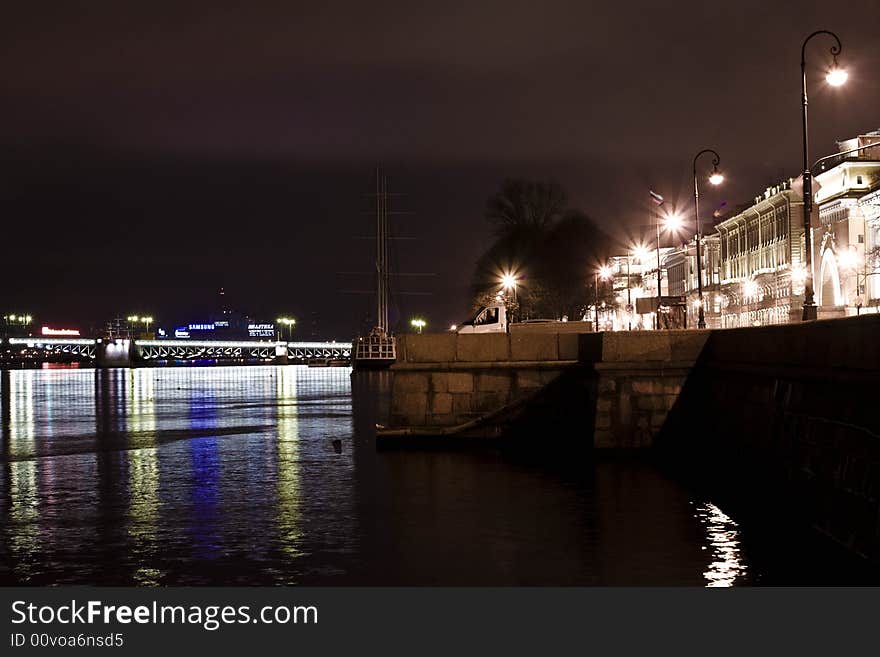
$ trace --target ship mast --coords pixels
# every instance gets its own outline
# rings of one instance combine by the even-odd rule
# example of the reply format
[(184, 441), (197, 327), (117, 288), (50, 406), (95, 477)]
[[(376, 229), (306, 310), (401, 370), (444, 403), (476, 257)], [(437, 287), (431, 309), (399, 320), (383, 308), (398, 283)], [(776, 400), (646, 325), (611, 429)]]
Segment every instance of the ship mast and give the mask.
[(385, 335), (389, 334), (389, 310), (390, 294), (389, 287), (390, 277), (389, 254), (389, 232), (387, 178), (382, 172), (380, 167), (376, 169), (376, 262), (377, 284), (377, 328)]

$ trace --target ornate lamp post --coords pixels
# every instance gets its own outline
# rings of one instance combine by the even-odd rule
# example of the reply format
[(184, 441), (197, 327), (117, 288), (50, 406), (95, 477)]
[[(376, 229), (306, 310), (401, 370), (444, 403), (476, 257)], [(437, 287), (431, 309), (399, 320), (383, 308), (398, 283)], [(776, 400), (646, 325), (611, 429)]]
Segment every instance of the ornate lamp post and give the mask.
[(842, 49), (841, 41), (837, 35), (827, 30), (817, 30), (808, 36), (803, 43), (802, 48), (801, 66), (802, 80), (802, 116), (803, 138), (803, 197), (805, 261), (806, 269), (805, 292), (802, 320), (807, 321), (817, 319), (817, 310), (814, 299), (814, 290), (812, 270), (812, 255), (811, 214), (813, 201), (812, 196), (812, 176), (809, 165), (808, 144), (808, 100), (805, 53), (808, 42), (813, 38), (819, 35), (828, 35), (834, 39), (835, 43), (830, 49), (834, 64), (826, 76), (826, 81), (833, 86), (839, 86), (845, 83), (847, 78), (846, 71), (838, 67), (837, 58)]
[(595, 273), (595, 303), (594, 307), (595, 313), (595, 331), (598, 332), (599, 328), (599, 283), (600, 279), (604, 281), (609, 280), (612, 275), (612, 269), (607, 265), (602, 265)]
[(696, 267), (697, 271), (698, 295), (698, 329), (706, 329), (703, 300), (702, 281), (701, 240), (701, 231), (699, 211), (699, 194), (697, 172), (697, 161), (702, 154), (713, 154), (713, 172), (709, 177), (710, 183), (717, 186), (723, 182), (724, 178), (717, 168), (720, 163), (720, 157), (717, 152), (711, 149), (703, 149), (697, 153), (693, 160), (693, 171), (695, 210)]
[[(661, 265), (660, 244), (661, 222), (660, 206), (665, 202), (663, 196), (651, 190), (649, 192), (652, 199), (658, 207), (656, 217), (656, 239), (657, 261), (657, 299), (656, 322), (656, 328), (660, 330), (660, 308), (662, 304), (661, 283)], [(669, 232), (673, 233), (681, 228), (681, 218), (672, 212), (665, 217), (664, 228)]]

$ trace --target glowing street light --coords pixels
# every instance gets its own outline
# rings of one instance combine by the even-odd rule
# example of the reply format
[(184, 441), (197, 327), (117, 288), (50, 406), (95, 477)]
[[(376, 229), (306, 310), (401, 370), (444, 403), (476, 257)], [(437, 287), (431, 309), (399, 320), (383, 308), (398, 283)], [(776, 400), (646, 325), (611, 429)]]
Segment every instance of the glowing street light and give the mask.
[[(649, 193), (652, 199), (658, 207), (656, 218), (656, 239), (657, 261), (657, 298), (656, 321), (656, 328), (660, 330), (660, 306), (662, 305), (661, 282), (662, 278), (661, 265), (660, 246), (661, 218), (659, 206), (663, 206), (665, 202), (664, 197), (650, 189)], [(681, 217), (672, 211), (664, 217), (663, 224), (663, 228), (668, 232), (675, 234), (681, 229), (683, 223)]]
[(803, 187), (803, 216), (805, 235), (804, 245), (806, 273), (802, 321), (817, 320), (817, 310), (814, 300), (814, 294), (812, 272), (812, 234), (811, 219), (813, 199), (812, 194), (812, 174), (809, 166), (808, 141), (808, 116), (807, 109), (808, 103), (805, 53), (808, 42), (813, 38), (819, 35), (827, 35), (833, 38), (835, 43), (829, 48), (833, 59), (833, 65), (826, 76), (826, 81), (833, 86), (841, 86), (847, 79), (847, 72), (839, 67), (837, 58), (842, 49), (841, 41), (836, 34), (827, 30), (817, 30), (809, 35), (802, 44), (801, 70), (802, 84), (803, 171), (802, 177)]
[(421, 318), (413, 318), (410, 323), (413, 328), (417, 329), (418, 333), (421, 334), (423, 329), (427, 324), (425, 320)]
[(648, 249), (642, 245), (635, 245), (627, 256), (627, 306), (628, 330), (632, 330), (632, 322), (633, 308), (632, 303), (631, 280), (630, 268), (633, 257), (642, 264), (648, 257)]
[(502, 275), (500, 281), (503, 289), (505, 290), (512, 291), (514, 300), (516, 302), (518, 277), (512, 272), (507, 272)]
[(152, 316), (131, 315), (127, 317), (127, 321), (131, 324), (143, 324), (145, 327), (145, 331), (149, 332), (149, 326), (154, 320)]
[(697, 170), (697, 161), (703, 154), (711, 154), (713, 158), (713, 171), (709, 178), (710, 183), (717, 186), (723, 182), (724, 178), (718, 169), (720, 162), (720, 157), (714, 149), (703, 149), (696, 154), (693, 160), (693, 178), (694, 184), (696, 243), (696, 263), (698, 290), (698, 329), (706, 329), (703, 300), (702, 277), (701, 244), (701, 229), (699, 211), (699, 192)]
[(844, 84), (848, 78), (848, 74), (846, 70), (839, 67), (836, 60), (836, 56), (834, 56), (834, 65), (828, 72), (826, 75), (826, 81), (831, 85), (836, 87)]
[(599, 323), (599, 280), (607, 281), (611, 279), (613, 273), (613, 269), (607, 265), (602, 265), (594, 272), (595, 278), (595, 302), (594, 306), (595, 314), (595, 326), (594, 331), (598, 331)]
[(287, 330), (288, 340), (292, 339), (291, 338), (292, 330), (296, 323), (296, 319), (287, 317), (280, 317), (276, 319), (276, 323), (280, 325), (287, 325)]

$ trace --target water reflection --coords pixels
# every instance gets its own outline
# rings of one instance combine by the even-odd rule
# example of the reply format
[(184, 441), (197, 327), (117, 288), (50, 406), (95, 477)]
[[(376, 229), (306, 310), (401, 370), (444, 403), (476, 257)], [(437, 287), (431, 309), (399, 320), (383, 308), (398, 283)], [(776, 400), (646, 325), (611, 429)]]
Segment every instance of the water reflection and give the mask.
[(160, 486), (160, 474), (156, 430), (154, 375), (151, 370), (137, 369), (127, 371), (128, 384), (125, 408), (126, 429), (131, 441), (131, 447), (128, 452), (129, 466), (129, 512), (128, 533), (132, 543), (133, 579), (137, 585), (155, 585), (161, 583), (162, 571), (152, 565), (154, 557), (160, 548), (158, 533), (160, 506), (159, 490)]
[(8, 496), (8, 522), (6, 529), (8, 548), (16, 574), (24, 583), (33, 577), (33, 570), (37, 567), (36, 556), (40, 547), (39, 524), (39, 496), (36, 461), (32, 456), (35, 450), (34, 371), (14, 371), (5, 374), (4, 382), (8, 387), (8, 423), (3, 423), (6, 435), (4, 454), (7, 458)]
[(277, 378), (277, 472), (278, 502), (277, 506), (278, 532), (281, 550), (289, 557), (295, 558), (301, 555), (300, 544), (302, 532), (300, 510), (300, 500), (302, 493), (300, 486), (298, 449), (299, 450), (298, 422), (296, 404), (297, 395), (295, 370), (284, 369)]
[(0, 371), (0, 583), (186, 585), (202, 584), (541, 585), (742, 585), (755, 581), (737, 524), (712, 504), (689, 505), (690, 492), (648, 463), (621, 461), (581, 463), (576, 475), (567, 475), (491, 450), (462, 451), (376, 452), (373, 427), (387, 415), (388, 372), (351, 376), (348, 368), (250, 367)]
[(743, 579), (747, 571), (747, 567), (741, 555), (741, 545), (740, 532), (736, 523), (713, 504), (706, 502), (696, 506), (696, 516), (705, 527), (708, 547), (711, 551), (709, 568), (704, 574), (708, 587), (729, 587), (734, 585), (738, 579)]

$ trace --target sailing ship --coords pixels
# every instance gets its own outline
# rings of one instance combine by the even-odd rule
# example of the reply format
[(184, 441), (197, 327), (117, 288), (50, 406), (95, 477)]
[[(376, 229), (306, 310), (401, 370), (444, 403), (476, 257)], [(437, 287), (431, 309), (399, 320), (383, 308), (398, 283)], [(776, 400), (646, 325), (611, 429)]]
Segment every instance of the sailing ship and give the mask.
[(386, 369), (396, 361), (396, 338), (391, 332), (389, 321), (390, 291), (390, 278), (391, 280), (389, 249), (390, 233), (389, 218), (389, 195), (387, 189), (387, 178), (380, 169), (376, 170), (376, 259), (375, 263), (377, 282), (377, 304), (376, 325), (365, 335), (356, 337), (353, 344), (352, 364), (355, 369)]

